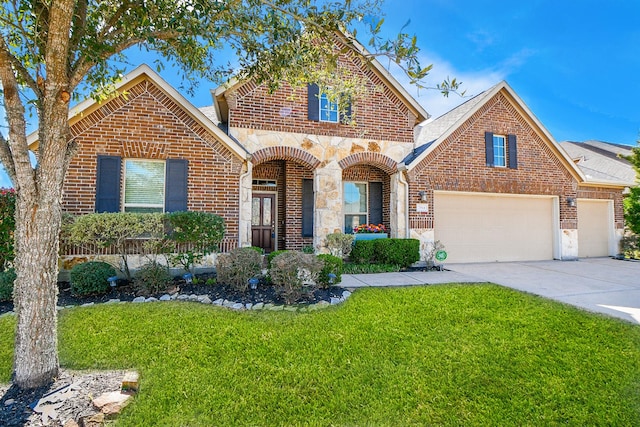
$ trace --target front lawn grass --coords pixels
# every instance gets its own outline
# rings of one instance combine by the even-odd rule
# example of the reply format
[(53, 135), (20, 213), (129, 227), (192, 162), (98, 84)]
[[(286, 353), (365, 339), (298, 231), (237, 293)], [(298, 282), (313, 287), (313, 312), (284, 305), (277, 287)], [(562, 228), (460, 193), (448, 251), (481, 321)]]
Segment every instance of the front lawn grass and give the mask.
[[(235, 312), (193, 303), (161, 303), (106, 305), (65, 310), (59, 315), (61, 365), (70, 369), (137, 369), (141, 375), (141, 391), (116, 422), (120, 426), (302, 425), (640, 425), (640, 327), (493, 285), (448, 285), (442, 286), (358, 290), (345, 304), (322, 311), (306, 313), (272, 312)], [(0, 374), (4, 382), (10, 380), (11, 356), (13, 318), (0, 319)]]

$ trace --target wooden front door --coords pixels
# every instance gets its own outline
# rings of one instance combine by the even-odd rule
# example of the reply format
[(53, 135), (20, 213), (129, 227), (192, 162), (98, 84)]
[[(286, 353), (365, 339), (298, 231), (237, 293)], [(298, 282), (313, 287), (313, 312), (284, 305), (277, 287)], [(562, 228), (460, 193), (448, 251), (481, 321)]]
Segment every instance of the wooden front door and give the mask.
[(252, 245), (262, 248), (267, 254), (275, 250), (276, 233), (275, 202), (275, 194), (254, 194), (252, 200)]

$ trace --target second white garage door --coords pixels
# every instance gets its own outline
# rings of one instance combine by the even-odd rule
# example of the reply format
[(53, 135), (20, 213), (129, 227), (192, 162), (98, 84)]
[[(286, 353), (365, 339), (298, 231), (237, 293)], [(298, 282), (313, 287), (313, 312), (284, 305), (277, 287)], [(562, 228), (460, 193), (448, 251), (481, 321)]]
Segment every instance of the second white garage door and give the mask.
[(542, 260), (553, 259), (554, 231), (557, 226), (555, 203), (555, 197), (547, 196), (525, 196), (471, 193), (435, 192), (434, 206), (435, 226), (435, 239), (440, 241), (445, 245), (448, 255), (447, 262), (483, 262), (506, 261)]
[(578, 199), (577, 207), (578, 219), (578, 247), (579, 257), (600, 257), (610, 255), (609, 244), (613, 226), (612, 213), (613, 208), (609, 200)]

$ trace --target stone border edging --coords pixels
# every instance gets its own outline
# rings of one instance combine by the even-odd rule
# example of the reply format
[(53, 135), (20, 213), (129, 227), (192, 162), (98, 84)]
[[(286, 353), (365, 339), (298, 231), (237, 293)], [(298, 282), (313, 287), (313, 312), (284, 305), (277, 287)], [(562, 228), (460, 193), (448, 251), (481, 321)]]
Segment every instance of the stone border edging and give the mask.
[[(151, 297), (137, 297), (130, 301), (122, 301), (118, 299), (111, 299), (101, 304), (145, 303), (163, 301), (179, 301), (198, 302), (204, 304), (208, 304), (238, 311), (260, 310), (269, 311), (310, 312), (339, 304), (345, 301), (351, 296), (352, 292), (348, 290), (344, 290), (341, 297), (331, 297), (330, 301), (321, 300), (317, 303), (305, 306), (299, 305), (292, 305), (265, 303), (260, 302), (255, 304), (232, 301), (220, 298), (212, 302), (208, 295), (182, 294), (177, 293), (173, 295), (165, 294), (159, 298)], [(60, 306), (56, 307), (58, 311), (65, 309), (80, 307), (89, 307), (97, 304), (93, 302), (79, 305)], [(13, 310), (0, 315), (0, 318), (9, 315), (15, 314)]]

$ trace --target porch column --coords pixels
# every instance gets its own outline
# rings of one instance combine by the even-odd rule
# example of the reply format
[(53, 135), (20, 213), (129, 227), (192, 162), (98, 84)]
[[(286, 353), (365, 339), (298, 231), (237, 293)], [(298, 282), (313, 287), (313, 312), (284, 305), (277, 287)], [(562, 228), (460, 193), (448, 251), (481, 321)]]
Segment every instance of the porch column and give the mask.
[(327, 164), (316, 168), (314, 174), (314, 193), (315, 197), (314, 204), (314, 247), (317, 251), (326, 252), (325, 243), (326, 236), (331, 233), (343, 230), (343, 198), (342, 175), (342, 169), (336, 161), (332, 161)]
[(390, 237), (399, 238), (408, 238), (407, 231), (407, 192), (407, 185), (401, 181), (401, 176), (402, 172), (398, 172), (390, 176), (390, 223), (391, 233)]
[(251, 229), (252, 207), (252, 172), (253, 166), (251, 162), (246, 162), (246, 170), (240, 177), (240, 193), (239, 202), (240, 200), (238, 225), (239, 229), (238, 244), (239, 247), (251, 246)]

